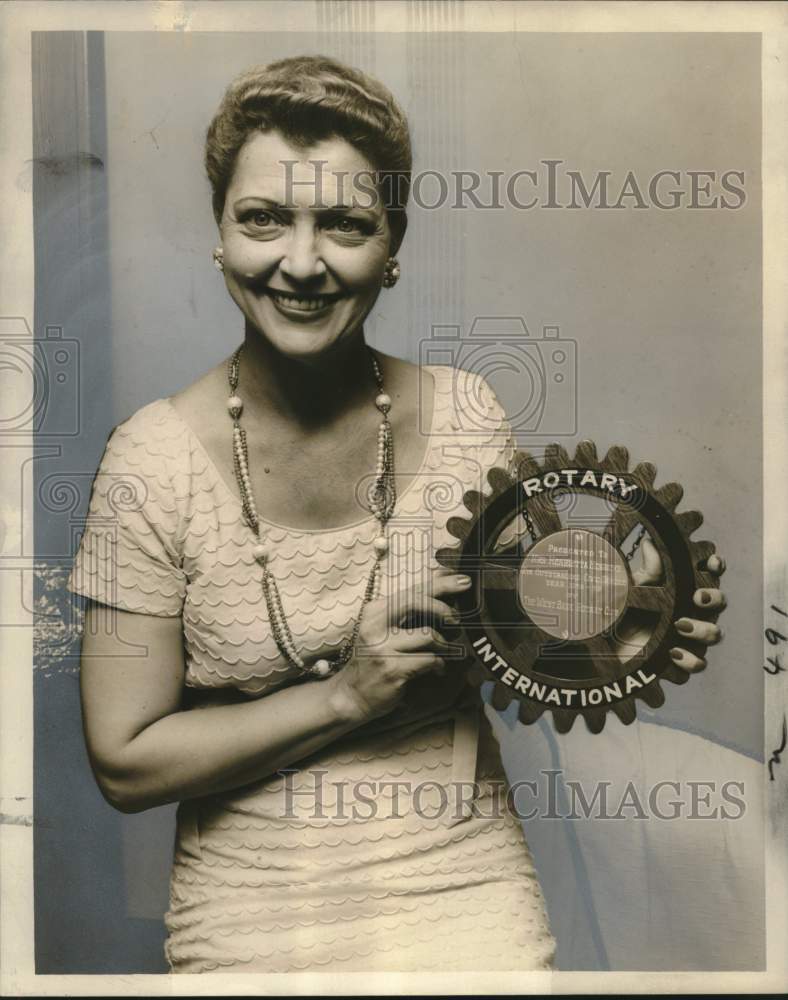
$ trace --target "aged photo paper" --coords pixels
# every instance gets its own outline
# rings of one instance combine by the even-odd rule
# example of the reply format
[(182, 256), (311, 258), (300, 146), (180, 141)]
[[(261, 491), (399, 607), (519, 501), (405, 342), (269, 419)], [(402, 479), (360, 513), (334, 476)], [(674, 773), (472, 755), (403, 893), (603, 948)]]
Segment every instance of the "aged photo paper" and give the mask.
[[(455, 0), (209, 0), (58, 2), (0, 2), (0, 230), (4, 233), (0, 282), (0, 987), (4, 996), (661, 994), (786, 992), (788, 980), (788, 539), (784, 497), (788, 448), (786, 253), (788, 242), (788, 6), (784, 3), (459, 2)], [(486, 472), (509, 462), (515, 449), (535, 457), (519, 465), (525, 509), (516, 573), (498, 561), (487, 608), (529, 617), (549, 638), (587, 643), (601, 680), (553, 686), (531, 676), (528, 641), (501, 645), (487, 619), (472, 628), (482, 709), (428, 713), (453, 684), (448, 660), (396, 741), (372, 713), (321, 742), (296, 741), (311, 771), (278, 765), (264, 797), (232, 752), (224, 768), (248, 777), (193, 796), (112, 794), (82, 725), (120, 718), (84, 670), (85, 649), (128, 649), (123, 685), (183, 610), (187, 694), (227, 696), (205, 719), (257, 701), (270, 677), (260, 666), (312, 635), (297, 615), (325, 616), (326, 647), (313, 642), (312, 689), (329, 691), (371, 564), (387, 596), (445, 546), (468, 546), (484, 489), (494, 498), (513, 484)], [(386, 362), (339, 438), (274, 421), (293, 445), (286, 461), (256, 461), (251, 372), (265, 385), (265, 357), (310, 353), (303, 330), (340, 341), (363, 312), (366, 344), (434, 375), (414, 375), (412, 440), (405, 437), (406, 366)], [(232, 155), (228, 99), (205, 166), (207, 128), (239, 73), (291, 59), (248, 86), (289, 86), (287, 111)], [(579, 557), (560, 500), (575, 488), (626, 503), (634, 469), (646, 476), (644, 531), (625, 518), (617, 550), (583, 528)], [(653, 593), (683, 594), (688, 646), (677, 658), (660, 638), (628, 673), (606, 673), (598, 643), (628, 615), (669, 628), (672, 604)], [(374, 199), (349, 212), (337, 193), (361, 162), (398, 178), (376, 155), (405, 160), (412, 147), (405, 236), (399, 204), (376, 212), (382, 184), (352, 189)], [(495, 818), (439, 795), (452, 818), (427, 813), (441, 774), (495, 784), (494, 756), (506, 771)], [(344, 469), (406, 485), (387, 514), (383, 487), (366, 523), (339, 513)], [(306, 207), (303, 150), (326, 152), (329, 206)], [(190, 754), (168, 742), (174, 772), (204, 775), (218, 742), (207, 729)], [(294, 108), (327, 79), (338, 92), (317, 101), (341, 123), (310, 132)], [(210, 477), (227, 455), (221, 509), (191, 487), (197, 466)], [(581, 591), (582, 625), (565, 602), (575, 564), (604, 582)], [(248, 346), (224, 383), (225, 362), (257, 326), (271, 341), (255, 363)], [(261, 198), (278, 162), (298, 211)], [(181, 391), (215, 369), (217, 412)], [(384, 824), (375, 810), (395, 808), (400, 784), (412, 813)], [(110, 481), (123, 457), (146, 498), (142, 508), (127, 480)], [(150, 634), (121, 633), (133, 612), (149, 615)], [(110, 561), (87, 542), (104, 516)], [(367, 836), (355, 808), (364, 802), (381, 831)], [(254, 609), (244, 619), (246, 573), (255, 574)], [(307, 524), (310, 498), (339, 494)], [(268, 536), (254, 528), (254, 484)], [(290, 702), (321, 719), (319, 699)], [(312, 462), (311, 439), (336, 458)], [(351, 579), (359, 597), (345, 600), (339, 586)], [(280, 599), (266, 574), (279, 565)]]

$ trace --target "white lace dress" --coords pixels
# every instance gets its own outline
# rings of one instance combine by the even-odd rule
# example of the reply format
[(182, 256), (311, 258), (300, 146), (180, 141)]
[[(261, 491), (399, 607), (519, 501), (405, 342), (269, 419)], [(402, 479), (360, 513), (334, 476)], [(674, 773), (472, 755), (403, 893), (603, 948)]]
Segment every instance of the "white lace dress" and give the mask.
[[(449, 666), (445, 676), (433, 675), (413, 683), (404, 706), (334, 742), (290, 770), (231, 792), (180, 804), (168, 913), (167, 957), (173, 972), (436, 971), (550, 969), (555, 948), (534, 866), (519, 821), (500, 805), (504, 777), (499, 748), (476, 689)], [(271, 633), (250, 529), (244, 525), (235, 484), (225, 482), (201, 444), (166, 398), (145, 406), (113, 431), (94, 484), (86, 529), (69, 582), (73, 591), (128, 611), (183, 618), (187, 687), (235, 690), (256, 698), (300, 680), (279, 654)], [(439, 547), (456, 543), (446, 529), (447, 518), (461, 511), (466, 489), (487, 489), (484, 473), (493, 465), (507, 465), (513, 449), (508, 422), (484, 379), (443, 366), (427, 366), (435, 381), (435, 404), (427, 452), (418, 475), (397, 500), (382, 582), (383, 595), (425, 580)], [(331, 530), (297, 530), (263, 521), (274, 544), (271, 565), (297, 645), (306, 651), (341, 643), (357, 611), (368, 574), (377, 522), (372, 518)], [(453, 791), (476, 780), (476, 797)]]

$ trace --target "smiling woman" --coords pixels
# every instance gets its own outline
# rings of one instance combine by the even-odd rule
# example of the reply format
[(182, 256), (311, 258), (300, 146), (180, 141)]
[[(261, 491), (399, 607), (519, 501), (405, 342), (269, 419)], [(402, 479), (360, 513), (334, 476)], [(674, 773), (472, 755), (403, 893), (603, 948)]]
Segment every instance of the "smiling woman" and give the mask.
[[(495, 734), (449, 638), (458, 619), (451, 601), (472, 583), (439, 567), (433, 553), (451, 541), (446, 522), (468, 489), (483, 489), (486, 469), (509, 462), (515, 449), (506, 416), (483, 378), (442, 366), (416, 366), (367, 347), (363, 324), (382, 289), (396, 285), (411, 157), (407, 126), (393, 98), (380, 83), (324, 57), (299, 57), (247, 72), (231, 85), (208, 132), (206, 157), (220, 239), (213, 256), (244, 319), (244, 341), (231, 357), (178, 395), (150, 403), (113, 431), (94, 485), (88, 521), (70, 587), (90, 598), (83, 647), (82, 688), (86, 739), (95, 775), (108, 801), (126, 812), (179, 801), (177, 844), (171, 881), (167, 954), (173, 972), (200, 972), (227, 968), (253, 972), (549, 969), (555, 948), (532, 859), (516, 816), (495, 806), (496, 791), (506, 779)], [(456, 428), (464, 409), (476, 416), (472, 446), (457, 447)], [(116, 629), (92, 627), (100, 603), (115, 608)], [(130, 667), (122, 652), (129, 641), (148, 651)], [(356, 197), (374, 175), (376, 198)], [(109, 523), (114, 544), (102, 544)]]
[(308, 148), (293, 146), (282, 134), (267, 132), (251, 136), (239, 154), (219, 224), (222, 242), (221, 260), (229, 292), (251, 326), (265, 329), (272, 344), (290, 357), (316, 355), (353, 337), (372, 307), (382, 284), (387, 260), (394, 257), (403, 232), (394, 235), (380, 197), (369, 209), (354, 207), (349, 178), (374, 172), (370, 162), (341, 137), (326, 139)]

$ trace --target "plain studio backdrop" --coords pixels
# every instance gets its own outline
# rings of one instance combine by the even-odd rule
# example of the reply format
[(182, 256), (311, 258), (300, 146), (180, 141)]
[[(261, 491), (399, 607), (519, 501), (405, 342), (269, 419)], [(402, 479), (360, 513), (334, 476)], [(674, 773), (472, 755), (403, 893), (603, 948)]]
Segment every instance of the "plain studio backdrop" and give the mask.
[[(600, 171), (609, 171), (613, 202), (630, 170), (644, 192), (658, 171), (680, 171), (684, 206), (609, 209), (452, 207), (411, 208), (399, 286), (382, 294), (366, 329), (372, 345), (415, 361), (438, 345), (448, 363), (473, 366), (487, 376), (508, 412), (517, 413), (541, 376), (554, 426), (517, 427), (524, 448), (557, 437), (571, 450), (580, 438), (627, 446), (633, 459), (656, 463), (659, 483), (675, 479), (685, 487), (684, 509), (701, 508), (706, 519), (697, 537), (712, 538), (728, 561), (725, 646), (710, 651), (710, 669), (680, 688), (665, 684), (666, 704), (627, 730), (611, 716), (601, 737), (552, 738), (546, 725), (525, 730), (508, 718), (499, 724), (511, 780), (532, 777), (538, 736), (562, 767), (597, 752), (597, 777), (620, 778), (645, 759), (656, 781), (669, 744), (679, 773), (710, 780), (745, 774), (758, 786), (762, 748), (760, 57), (759, 36), (739, 34), (331, 34), (310, 34), (66, 33), (34, 36), (36, 333), (53, 365), (64, 359), (69, 378), (53, 388), (36, 458), (39, 641), (36, 662), (36, 924), (38, 972), (163, 972), (161, 921), (172, 838), (172, 808), (128, 818), (113, 812), (96, 791), (82, 743), (74, 635), (62, 626), (64, 577), (83, 519), (92, 476), (112, 427), (152, 399), (172, 394), (232, 351), (242, 338), (242, 321), (210, 259), (216, 233), (202, 161), (205, 129), (227, 84), (242, 68), (299, 53), (331, 54), (373, 73), (390, 87), (411, 119), (416, 171), (537, 172), (542, 200), (546, 199), (546, 160), (557, 161), (558, 201), (567, 202), (566, 171), (579, 171), (589, 189)], [(662, 924), (675, 923), (673, 938), (637, 922), (640, 902), (658, 911), (663, 861), (647, 851), (624, 872), (597, 857), (597, 883), (582, 831), (569, 833), (565, 844), (539, 821), (525, 824), (542, 872), (562, 968), (755, 968), (762, 962), (761, 808), (755, 789), (747, 801), (749, 826), (730, 824), (727, 842), (749, 845), (750, 896), (731, 907), (746, 915), (742, 938), (723, 928), (717, 953), (693, 946), (692, 920), (673, 896)], [(722, 173), (743, 172), (744, 203), (735, 209), (689, 208), (690, 171)], [(494, 352), (475, 348), (479, 317), (521, 317), (531, 335), (501, 333), (508, 358), (524, 358), (520, 376), (486, 363)], [(706, 891), (702, 864), (725, 861), (723, 853), (678, 867), (694, 893)], [(543, 350), (545, 326), (565, 342), (563, 382), (553, 380), (553, 352)], [(612, 929), (618, 911), (636, 928), (637, 944)], [(433, 203), (440, 189), (434, 177), (423, 182), (422, 201)], [(614, 824), (616, 837), (643, 840), (642, 830)], [(689, 824), (688, 840), (702, 847), (703, 823)], [(434, 328), (460, 328), (448, 349)], [(528, 201), (533, 190), (524, 182), (518, 196)], [(740, 866), (739, 846), (725, 863)], [(487, 180), (478, 195), (489, 202)]]

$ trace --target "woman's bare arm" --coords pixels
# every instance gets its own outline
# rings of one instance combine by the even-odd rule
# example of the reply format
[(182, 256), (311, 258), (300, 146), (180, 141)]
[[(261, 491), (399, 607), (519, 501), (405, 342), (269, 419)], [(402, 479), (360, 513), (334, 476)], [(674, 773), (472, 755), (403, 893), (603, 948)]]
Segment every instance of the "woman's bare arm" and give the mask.
[[(84, 728), (91, 764), (104, 797), (120, 811), (135, 812), (166, 803), (226, 791), (263, 778), (306, 757), (365, 722), (395, 708), (408, 678), (443, 665), (444, 642), (437, 632), (387, 628), (385, 601), (368, 605), (359, 645), (366, 643), (366, 656), (356, 656), (342, 671), (325, 680), (299, 684), (247, 702), (183, 711), (182, 706), (184, 663), (181, 619), (111, 610), (112, 629), (97, 627), (108, 609), (88, 603), (82, 649), (81, 686)], [(419, 609), (442, 619), (452, 614), (448, 605), (432, 597), (414, 596), (408, 610)], [(450, 594), (454, 577), (443, 577), (441, 592)]]
[(81, 688), (85, 734), (93, 770), (106, 800), (122, 811), (133, 812), (170, 802), (231, 789), (257, 780), (312, 753), (360, 724), (350, 705), (329, 681), (301, 684), (255, 700), (189, 711), (181, 711), (184, 669), (181, 617), (169, 618), (112, 610), (116, 634), (93, 634), (95, 605), (87, 609), (82, 651)]

